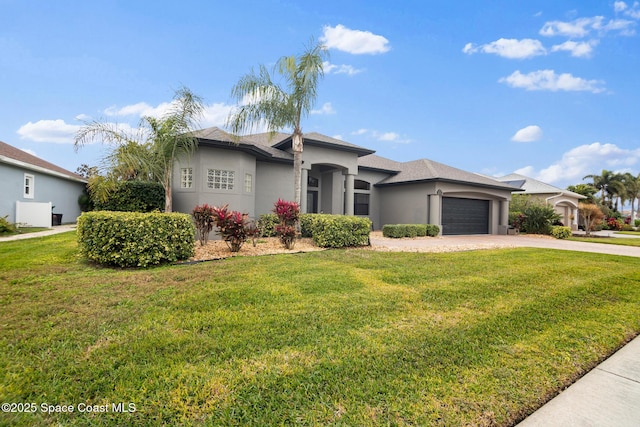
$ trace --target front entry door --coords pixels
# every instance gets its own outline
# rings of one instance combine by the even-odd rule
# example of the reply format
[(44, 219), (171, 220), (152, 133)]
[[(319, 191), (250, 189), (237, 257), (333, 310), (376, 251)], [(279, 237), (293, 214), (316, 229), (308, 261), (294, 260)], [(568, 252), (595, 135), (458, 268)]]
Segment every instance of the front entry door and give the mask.
[(307, 213), (318, 213), (318, 191), (308, 191), (307, 194)]

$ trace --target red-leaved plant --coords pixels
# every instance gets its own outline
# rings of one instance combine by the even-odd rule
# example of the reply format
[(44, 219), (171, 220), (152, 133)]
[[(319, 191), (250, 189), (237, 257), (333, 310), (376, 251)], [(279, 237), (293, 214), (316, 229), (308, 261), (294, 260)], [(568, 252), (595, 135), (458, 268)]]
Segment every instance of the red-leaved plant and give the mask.
[(207, 244), (209, 234), (212, 230), (215, 222), (214, 217), (214, 208), (207, 204), (203, 204), (195, 207), (192, 212), (192, 214), (197, 232), (198, 238), (202, 247)]
[(213, 207), (214, 219), (217, 230), (232, 252), (238, 252), (242, 246), (246, 241), (248, 237), (248, 229), (247, 225), (248, 221), (248, 215), (235, 211), (228, 211), (228, 204), (221, 207)]
[(280, 224), (276, 226), (276, 232), (279, 236), (282, 243), (286, 249), (293, 249), (295, 242), (295, 238), (298, 233), (298, 224), (300, 216), (300, 210), (299, 205), (295, 202), (291, 202), (278, 199), (274, 206), (274, 211), (280, 220)]

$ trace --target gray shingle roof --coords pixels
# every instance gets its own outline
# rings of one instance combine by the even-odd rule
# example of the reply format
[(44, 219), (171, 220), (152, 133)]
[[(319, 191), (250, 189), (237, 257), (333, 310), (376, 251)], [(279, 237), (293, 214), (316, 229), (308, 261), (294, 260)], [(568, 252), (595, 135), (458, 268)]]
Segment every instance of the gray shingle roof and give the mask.
[(250, 152), (258, 156), (259, 158), (276, 161), (293, 161), (293, 155), (285, 151), (273, 147), (267, 143), (269, 134), (260, 134), (242, 137), (238, 138), (227, 132), (216, 127), (213, 127), (193, 132), (193, 135), (200, 139), (200, 144), (232, 149), (238, 149), (242, 151)]
[(458, 182), (465, 184), (509, 190), (517, 190), (517, 188), (510, 185), (482, 175), (469, 172), (427, 159), (422, 159), (399, 164), (403, 167), (399, 173), (384, 180), (377, 184), (381, 186), (403, 184), (415, 182), (438, 181)]
[(561, 193), (563, 195), (585, 200), (586, 196), (564, 189), (559, 188), (535, 179), (518, 174), (513, 173), (496, 179), (500, 180), (499, 181), (512, 183), (512, 185), (519, 184), (520, 188), (524, 190), (521, 194), (557, 194)]
[[(375, 151), (331, 137), (316, 132), (304, 133), (304, 144), (339, 149), (346, 151), (354, 152), (361, 156), (362, 156), (374, 153)], [(289, 134), (288, 137), (273, 145), (273, 146), (281, 149), (285, 149), (291, 147), (291, 137)]]
[(86, 182), (86, 180), (81, 176), (26, 152), (1, 141), (0, 142), (0, 162), (2, 162), (31, 169), (39, 170), (43, 172), (48, 172), (54, 175), (58, 176), (62, 175), (64, 177), (75, 181)]
[(402, 163), (393, 160), (378, 156), (374, 154), (370, 154), (358, 158), (358, 166), (363, 168), (380, 171), (394, 173), (399, 173), (402, 169)]

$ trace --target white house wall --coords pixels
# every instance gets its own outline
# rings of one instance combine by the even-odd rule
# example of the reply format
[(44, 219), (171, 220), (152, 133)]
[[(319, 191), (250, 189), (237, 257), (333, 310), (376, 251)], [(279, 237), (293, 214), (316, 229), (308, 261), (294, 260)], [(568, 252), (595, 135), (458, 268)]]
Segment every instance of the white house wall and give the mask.
[[(63, 214), (62, 222), (67, 223), (73, 223), (81, 213), (78, 203), (78, 199), (85, 189), (84, 183), (66, 179), (41, 172), (2, 163), (0, 167), (0, 181), (3, 187), (0, 199), (0, 216), (7, 216), (9, 222), (16, 222), (16, 201), (46, 203), (51, 202), (54, 213)], [(24, 179), (25, 173), (33, 176), (33, 198), (24, 198)]]

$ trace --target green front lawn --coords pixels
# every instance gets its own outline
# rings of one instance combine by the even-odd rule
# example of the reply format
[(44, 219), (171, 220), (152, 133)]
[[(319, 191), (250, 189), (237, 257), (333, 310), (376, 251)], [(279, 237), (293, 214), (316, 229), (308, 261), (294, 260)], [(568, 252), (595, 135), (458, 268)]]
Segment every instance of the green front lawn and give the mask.
[[(37, 413), (0, 413), (0, 425), (218, 425), (222, 426), (317, 425), (512, 425), (640, 332), (640, 258), (523, 248), (438, 254), (372, 252), (367, 250), (336, 250), (304, 254), (233, 258), (223, 261), (140, 270), (109, 269), (90, 266), (77, 258), (73, 232), (43, 238), (0, 243), (0, 402), (36, 403)], [(43, 414), (43, 405), (75, 405), (72, 414)], [(107, 412), (79, 412), (79, 405), (89, 404)], [(114, 412), (112, 404), (118, 409), (134, 409), (132, 413)]]
[(574, 236), (567, 239), (570, 240), (582, 242), (597, 243), (610, 244), (626, 246), (633, 246), (640, 247), (640, 238), (629, 238), (607, 237), (578, 237)]

